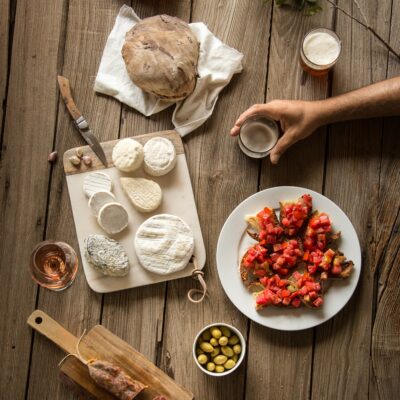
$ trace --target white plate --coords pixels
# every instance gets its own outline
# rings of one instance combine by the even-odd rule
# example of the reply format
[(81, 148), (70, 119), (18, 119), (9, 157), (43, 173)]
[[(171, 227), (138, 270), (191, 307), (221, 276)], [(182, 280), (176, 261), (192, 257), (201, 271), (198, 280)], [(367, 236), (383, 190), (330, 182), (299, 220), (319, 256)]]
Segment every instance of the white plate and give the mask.
[[(343, 308), (353, 294), (360, 276), (361, 264), (361, 251), (359, 241), (355, 229), (347, 216), (337, 205), (323, 195), (308, 189), (289, 186), (283, 186), (267, 189), (257, 193), (246, 199), (235, 208), (226, 221), (221, 231), (218, 242), (216, 255), (218, 272), (221, 283), (227, 295), (234, 305), (247, 317), (264, 326), (280, 330), (291, 331), (306, 329), (319, 325), (331, 318)], [(350, 260), (354, 261), (354, 271), (348, 279), (334, 282), (325, 295), (324, 303), (320, 310), (311, 309), (304, 307), (298, 309), (277, 307), (268, 307), (256, 312), (254, 298), (242, 283), (239, 272), (239, 265), (241, 257), (250, 246), (255, 243), (246, 233), (247, 225), (244, 218), (246, 214), (254, 214), (266, 206), (275, 208), (279, 207), (279, 201), (295, 199), (306, 193), (310, 194), (313, 199), (313, 210), (318, 210), (326, 213), (331, 217), (333, 229), (342, 233), (339, 248), (346, 256)]]

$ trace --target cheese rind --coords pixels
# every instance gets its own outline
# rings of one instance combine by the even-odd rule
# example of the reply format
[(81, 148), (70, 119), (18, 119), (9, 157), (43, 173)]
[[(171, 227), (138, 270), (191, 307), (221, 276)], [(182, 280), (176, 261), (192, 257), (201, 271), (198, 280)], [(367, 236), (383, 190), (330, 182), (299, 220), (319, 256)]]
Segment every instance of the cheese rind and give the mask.
[(163, 275), (173, 273), (184, 269), (187, 265), (194, 251), (194, 238), (191, 228), (180, 218), (176, 216), (167, 214), (160, 214), (152, 217), (145, 221), (138, 229), (135, 236), (135, 246), (136, 254), (143, 268), (154, 273)]
[(155, 182), (151, 180), (143, 178), (137, 178), (121, 177), (120, 179), (121, 185), (124, 191), (128, 196), (133, 205), (138, 211), (143, 212), (151, 212), (158, 208), (162, 201), (162, 191), (160, 186)]
[(97, 219), (99, 224), (103, 230), (107, 233), (111, 235), (117, 234), (127, 227), (129, 218), (128, 219), (128, 214), (124, 207), (120, 204), (116, 202), (112, 202), (104, 205), (99, 211)]
[(106, 204), (113, 202), (115, 202), (115, 197), (111, 192), (107, 191), (101, 191), (93, 193), (88, 202), (88, 205), (91, 210), (93, 215), (97, 217), (101, 208)]
[(101, 172), (92, 172), (85, 176), (83, 183), (83, 190), (86, 196), (89, 198), (95, 193), (99, 191), (107, 191), (111, 192), (112, 188), (112, 181), (110, 177), (106, 174)]
[(176, 163), (176, 154), (175, 147), (171, 141), (163, 137), (155, 137), (146, 142), (144, 146), (144, 169), (147, 174), (154, 176), (160, 176), (164, 175), (168, 173), (175, 167)]
[(132, 172), (138, 169), (141, 165), (143, 161), (144, 156), (143, 147), (139, 142), (135, 140), (130, 138), (119, 140), (113, 149), (112, 156), (113, 163), (116, 168), (123, 172)]
[(105, 275), (112, 276), (125, 276), (129, 271), (129, 267), (128, 258), (122, 245), (116, 241), (103, 235), (90, 235), (84, 239), (85, 251), (85, 256), (90, 266)]

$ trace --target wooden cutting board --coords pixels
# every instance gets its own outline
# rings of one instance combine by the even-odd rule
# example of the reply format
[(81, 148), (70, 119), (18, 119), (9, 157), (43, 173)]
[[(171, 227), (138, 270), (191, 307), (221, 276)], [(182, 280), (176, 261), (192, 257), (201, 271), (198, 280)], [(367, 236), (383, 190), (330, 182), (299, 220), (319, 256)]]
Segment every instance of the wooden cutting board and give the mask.
[[(79, 349), (82, 356), (85, 360), (96, 359), (111, 362), (124, 370), (129, 376), (149, 386), (134, 399), (140, 400), (153, 400), (156, 395), (164, 395), (169, 400), (193, 400), (193, 394), (178, 384), (139, 352), (101, 325), (97, 325), (84, 335), (79, 345)], [(115, 397), (95, 384), (89, 374), (86, 366), (76, 358), (71, 356), (66, 359), (60, 369), (60, 379), (81, 398), (115, 400)], [(68, 354), (75, 354), (78, 341), (77, 337), (72, 334), (41, 310), (35, 310), (28, 318), (27, 323), (34, 329), (48, 338)]]
[[(69, 158), (76, 153), (76, 148), (68, 150), (64, 155), (64, 167), (81, 256), (83, 267), (88, 284), (96, 292), (105, 293), (147, 285), (174, 279), (190, 276), (193, 269), (193, 264), (189, 263), (186, 268), (176, 273), (165, 275), (154, 274), (141, 267), (134, 250), (134, 235), (140, 224), (153, 215), (166, 213), (180, 216), (191, 228), (194, 234), (195, 246), (194, 253), (200, 270), (204, 267), (206, 256), (204, 244), (199, 221), (189, 173), (181, 137), (176, 131), (163, 131), (132, 137), (143, 144), (152, 137), (161, 136), (170, 139), (175, 147), (177, 155), (177, 163), (174, 169), (166, 175), (161, 177), (153, 177), (148, 175), (141, 169), (130, 174), (122, 173), (113, 166), (112, 159), (112, 150), (118, 140), (101, 143), (109, 163), (106, 169), (98, 158), (94, 155), (89, 146), (82, 146), (83, 153), (91, 156), (93, 161), (89, 168), (82, 163), (78, 169), (70, 163)], [(90, 234), (106, 234), (100, 227), (88, 206), (88, 200), (82, 189), (84, 176), (96, 170), (103, 172), (110, 176), (113, 182), (113, 192), (116, 198), (128, 211), (129, 219), (129, 226), (119, 234), (112, 237), (123, 245), (129, 259), (130, 271), (126, 277), (108, 277), (90, 267), (84, 255), (84, 238)], [(163, 200), (161, 206), (152, 213), (141, 213), (136, 210), (120, 186), (119, 180), (121, 176), (142, 177), (156, 181), (160, 186), (163, 192)]]

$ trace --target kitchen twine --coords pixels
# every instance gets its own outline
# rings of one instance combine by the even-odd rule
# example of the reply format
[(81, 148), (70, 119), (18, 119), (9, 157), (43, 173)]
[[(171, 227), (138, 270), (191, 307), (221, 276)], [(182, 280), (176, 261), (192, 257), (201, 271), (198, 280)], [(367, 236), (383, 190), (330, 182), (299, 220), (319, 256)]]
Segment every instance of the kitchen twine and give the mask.
[[(195, 256), (193, 256), (192, 259), (193, 265), (194, 263), (194, 268), (192, 272), (192, 276), (196, 281), (196, 279), (200, 282), (201, 288), (202, 289), (199, 289), (193, 288), (188, 291), (187, 296), (190, 302), (194, 303), (198, 303), (202, 302), (207, 295), (207, 286), (204, 279), (204, 272), (200, 269), (199, 269), (197, 260)], [(194, 298), (194, 294), (198, 295), (198, 294), (202, 295), (198, 298)]]
[(90, 362), (90, 360), (88, 361), (83, 358), (80, 352), (79, 347), (81, 341), (86, 333), (86, 329), (84, 329), (84, 330), (81, 336), (80, 336), (76, 345), (76, 353), (70, 353), (68, 354), (59, 362), (58, 367), (61, 367), (62, 365), (68, 357), (72, 356), (75, 357), (85, 365), (88, 365)]

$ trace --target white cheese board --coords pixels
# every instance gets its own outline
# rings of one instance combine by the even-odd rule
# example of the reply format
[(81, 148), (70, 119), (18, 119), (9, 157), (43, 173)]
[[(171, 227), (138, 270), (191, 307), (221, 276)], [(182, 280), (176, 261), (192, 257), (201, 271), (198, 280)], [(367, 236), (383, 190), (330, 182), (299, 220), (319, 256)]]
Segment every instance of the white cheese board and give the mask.
[[(103, 165), (88, 146), (71, 149), (65, 152), (63, 160), (67, 183), (81, 256), (81, 262), (88, 284), (93, 291), (100, 293), (107, 293), (161, 282), (191, 276), (194, 267), (191, 261), (181, 270), (167, 274), (157, 274), (143, 268), (138, 259), (135, 249), (135, 235), (140, 225), (151, 217), (160, 214), (170, 214), (178, 217), (185, 221), (192, 231), (194, 239), (194, 250), (193, 254), (197, 261), (197, 266), (200, 270), (205, 266), (206, 254), (189, 173), (183, 146), (180, 136), (174, 131), (163, 131), (131, 137), (144, 145), (150, 138), (161, 137), (168, 139), (173, 143), (176, 153), (176, 166), (164, 176), (158, 176), (150, 175), (145, 172), (143, 165), (133, 172), (122, 172), (115, 167), (112, 160), (112, 151), (115, 145), (123, 139), (106, 142), (101, 144), (107, 158), (108, 168)], [(119, 233), (114, 235), (108, 235), (100, 226), (95, 215), (88, 205), (88, 198), (83, 189), (85, 178), (94, 171), (103, 173), (110, 177), (112, 184), (112, 194), (116, 200), (128, 213), (128, 226)], [(127, 275), (118, 277), (105, 275), (92, 267), (85, 256), (85, 239), (90, 235), (105, 235), (117, 241), (123, 246), (129, 261), (129, 271)], [(150, 179), (154, 181), (162, 188), (162, 201), (160, 206), (152, 212), (141, 212), (135, 207), (121, 185), (120, 179), (125, 177)], [(81, 164), (76, 166), (69, 161), (70, 157), (75, 156), (78, 152), (91, 157), (92, 165)]]

